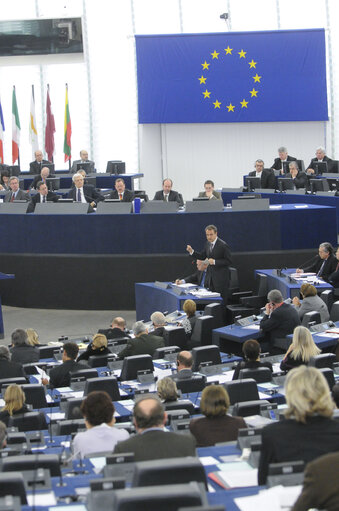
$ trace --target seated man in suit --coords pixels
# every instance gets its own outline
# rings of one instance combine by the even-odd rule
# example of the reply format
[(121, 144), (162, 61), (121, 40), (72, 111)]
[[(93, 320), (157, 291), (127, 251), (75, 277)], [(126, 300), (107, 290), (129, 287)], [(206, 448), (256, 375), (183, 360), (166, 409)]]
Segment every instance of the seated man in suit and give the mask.
[(179, 203), (180, 206), (183, 206), (183, 199), (181, 194), (176, 191), (172, 191), (173, 182), (171, 179), (167, 178), (163, 180), (162, 186), (162, 190), (156, 192), (154, 197), (153, 200), (161, 200), (169, 202), (175, 202)]
[(69, 192), (67, 196), (77, 202), (88, 203), (93, 207), (96, 207), (97, 203), (104, 200), (103, 196), (97, 191), (93, 185), (88, 184), (84, 184), (84, 178), (81, 174), (77, 173), (73, 175), (72, 180), (75, 186)]
[(278, 148), (278, 151), (279, 157), (274, 159), (274, 162), (271, 168), (275, 170), (281, 170), (281, 174), (283, 174), (284, 173), (283, 168), (283, 164), (281, 163), (285, 162), (296, 161), (296, 158), (289, 155), (288, 154), (287, 148), (282, 146)]
[(41, 181), (39, 181), (37, 185), (37, 191), (38, 193), (32, 197), (31, 201), (27, 209), (27, 212), (30, 213), (35, 211), (35, 207), (37, 203), (56, 202), (58, 201), (59, 197), (58, 195), (53, 192), (49, 191), (45, 182)]
[(306, 188), (308, 182), (306, 173), (304, 172), (299, 171), (298, 166), (296, 161), (294, 161), (289, 164), (289, 173), (286, 174), (286, 178), (292, 178), (296, 189), (302, 188)]
[(95, 166), (94, 161), (89, 160), (88, 157), (88, 152), (85, 150), (81, 150), (80, 153), (80, 160), (74, 160), (72, 165), (71, 170), (72, 173), (76, 173), (80, 167), (79, 168), (79, 164), (87, 163), (91, 165), (89, 165), (89, 170), (86, 169), (88, 173), (94, 173), (95, 171)]
[(301, 267), (296, 270), (297, 273), (316, 273), (317, 276), (322, 278), (323, 280), (328, 281), (329, 276), (336, 271), (337, 265), (337, 260), (333, 253), (334, 250), (331, 244), (327, 242), (319, 244), (318, 255), (314, 257), (311, 261), (309, 261)]
[(185, 279), (176, 279), (175, 284), (180, 285), (180, 284), (189, 283), (196, 284), (202, 287), (205, 287), (206, 279), (206, 271), (209, 265), (209, 264), (208, 260), (201, 260), (197, 259), (196, 262), (197, 271), (193, 274), (184, 278)]
[(36, 174), (34, 175), (40, 174), (41, 171), (44, 165), (45, 164), (52, 163), (47, 160), (43, 159), (43, 154), (41, 150), (37, 150), (34, 154), (36, 159), (34, 161), (30, 163), (30, 167), (29, 172), (31, 174)]
[(255, 177), (260, 177), (261, 181), (261, 188), (272, 189), (276, 188), (275, 187), (275, 176), (272, 170), (270, 169), (265, 169), (264, 166), (264, 161), (260, 159), (258, 159), (255, 163), (255, 171), (251, 172), (247, 175)]
[(29, 201), (30, 199), (30, 195), (23, 191), (24, 190), (19, 189), (19, 181), (18, 177), (14, 176), (12, 176), (9, 181), (9, 186), (11, 190), (11, 191), (7, 192), (4, 198), (4, 202), (13, 202), (16, 200), (22, 200)]
[(164, 347), (165, 345), (163, 338), (152, 334), (148, 334), (148, 329), (142, 321), (139, 321), (134, 324), (132, 328), (135, 338), (129, 340), (126, 347), (119, 354), (119, 360), (123, 359), (128, 356), (138, 355), (143, 354), (148, 354), (153, 356), (154, 352), (157, 348)]
[(326, 162), (327, 164), (327, 172), (331, 173), (334, 165), (333, 162), (330, 158), (326, 156), (326, 149), (320, 146), (316, 150), (316, 157), (311, 159), (309, 166), (306, 171), (307, 175), (312, 175), (316, 173), (316, 164), (319, 162)]
[(193, 358), (191, 352), (187, 351), (182, 351), (177, 354), (177, 373), (175, 373), (171, 376), (175, 380), (189, 379), (192, 378), (193, 374), (192, 368), (193, 364)]
[(122, 178), (118, 178), (115, 182), (115, 190), (111, 192), (109, 198), (112, 199), (118, 199), (123, 202), (132, 202), (134, 198), (134, 196), (133, 192), (125, 188), (125, 182)]
[(260, 323), (260, 329), (265, 333), (264, 344), (268, 343), (268, 349), (270, 349), (270, 344), (276, 339), (280, 339), (284, 338), (288, 335), (293, 333), (294, 328), (300, 324), (300, 319), (298, 313), (292, 305), (284, 303), (282, 295), (280, 291), (275, 289), (270, 291), (267, 296), (268, 302), (265, 307), (264, 316)]
[(82, 369), (88, 368), (87, 364), (83, 362), (80, 363), (75, 361), (78, 355), (79, 349), (77, 343), (68, 342), (63, 345), (62, 364), (52, 369), (49, 374), (49, 380), (44, 378), (41, 380), (44, 385), (50, 384), (48, 385), (52, 388), (66, 387), (70, 385), (71, 373), (74, 373)]
[(206, 180), (204, 184), (204, 187), (205, 191), (199, 193), (199, 197), (206, 197), (210, 199), (221, 199), (221, 194), (218, 192), (214, 190), (214, 182), (211, 180)]
[(159, 311), (155, 311), (150, 317), (150, 321), (151, 320), (154, 327), (152, 334), (160, 337), (164, 337), (165, 326), (167, 325), (166, 319), (163, 313)]
[(135, 461), (141, 461), (191, 456), (196, 456), (195, 440), (191, 434), (179, 434), (163, 430), (167, 420), (167, 415), (159, 398), (154, 395), (147, 395), (136, 402), (133, 411), (133, 422), (136, 428), (137, 434), (124, 441), (117, 443), (114, 450), (114, 454), (130, 452), (134, 453)]
[(50, 175), (50, 171), (48, 167), (43, 167), (39, 175), (35, 176), (31, 185), (32, 190), (33, 189), (37, 189), (37, 184), (42, 181), (47, 184), (48, 189), (51, 190), (53, 189), (51, 183), (47, 183), (47, 178), (52, 177), (54, 177), (54, 175)]
[(11, 362), (11, 354), (7, 346), (0, 346), (0, 371), (1, 379), (7, 378), (26, 377), (21, 363)]
[(128, 330), (126, 330), (126, 321), (121, 317), (116, 317), (112, 320), (111, 327), (112, 328), (106, 329), (99, 329), (97, 333), (101, 333), (105, 335), (107, 339), (115, 339), (125, 337), (131, 338), (130, 337)]

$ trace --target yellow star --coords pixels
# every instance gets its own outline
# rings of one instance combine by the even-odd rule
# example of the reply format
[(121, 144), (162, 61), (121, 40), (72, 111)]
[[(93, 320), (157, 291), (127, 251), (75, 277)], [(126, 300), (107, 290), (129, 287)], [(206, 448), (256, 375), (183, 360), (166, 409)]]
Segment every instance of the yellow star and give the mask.
[(245, 58), (247, 52), (244, 52), (243, 49), (239, 52), (238, 53), (240, 58)]
[(240, 102), (241, 106), (241, 108), (245, 108), (243, 107), (247, 108), (248, 100), (247, 102), (244, 98), (243, 101)]
[(214, 103), (213, 101), (214, 107), (215, 109), (218, 108), (220, 109), (221, 101), (220, 103), (217, 99)]
[(206, 82), (206, 77), (204, 77), (203, 75), (199, 78), (198, 79), (200, 82), (200, 84), (205, 84)]
[(260, 78), (261, 80), (262, 76), (260, 76), (257, 74), (254, 76), (253, 77), (255, 84), (256, 82), (260, 83)]
[(256, 63), (253, 59), (251, 60), (253, 61), (249, 62), (250, 68), (256, 68), (257, 61)]
[(219, 52), (218, 54), (215, 49), (213, 53), (211, 53), (213, 59), (218, 59)]
[(201, 93), (204, 95), (204, 98), (210, 98), (210, 96), (211, 92), (209, 92), (206, 88), (205, 92)]
[(233, 48), (232, 50), (229, 46), (225, 49), (226, 55), (229, 54), (231, 54), (232, 55)]
[(228, 110), (228, 112), (234, 112), (234, 110), (235, 106), (230, 103), (230, 104), (226, 106)]
[(205, 62), (202, 64), (201, 65), (203, 66), (203, 70), (207, 69), (208, 70), (209, 70), (209, 66), (210, 64), (206, 62), (206, 59)]
[(257, 97), (258, 91), (253, 88), (252, 91), (249, 91), (251, 95), (251, 97)]

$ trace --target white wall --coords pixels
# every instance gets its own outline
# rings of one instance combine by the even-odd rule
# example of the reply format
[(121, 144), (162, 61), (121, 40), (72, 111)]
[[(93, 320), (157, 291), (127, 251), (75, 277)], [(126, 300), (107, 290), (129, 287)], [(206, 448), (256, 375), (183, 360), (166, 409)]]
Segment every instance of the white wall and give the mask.
[(264, 160), (265, 166), (270, 167), (277, 156), (277, 148), (283, 145), (288, 148), (289, 154), (305, 161), (306, 166), (315, 155), (315, 148), (321, 145), (326, 146), (326, 122), (303, 122), (293, 123), (276, 123), (184, 124), (146, 125), (140, 126), (140, 169), (145, 175), (141, 183), (141, 188), (146, 189), (151, 198), (155, 191), (160, 189), (163, 177), (170, 177), (174, 182), (173, 188), (181, 192), (186, 200), (196, 196), (203, 188), (203, 184), (206, 179), (213, 179), (216, 188), (229, 187), (237, 187), (242, 185), (242, 176), (253, 169), (254, 161), (259, 158)]

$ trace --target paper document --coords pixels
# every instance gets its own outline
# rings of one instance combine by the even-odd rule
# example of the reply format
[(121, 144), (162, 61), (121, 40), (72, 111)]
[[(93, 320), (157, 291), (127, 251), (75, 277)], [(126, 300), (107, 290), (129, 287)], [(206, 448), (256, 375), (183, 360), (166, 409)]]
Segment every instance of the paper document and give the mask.
[(218, 463), (219, 463), (217, 459), (211, 456), (205, 456), (203, 457), (199, 457), (199, 459), (203, 466), (218, 465)]
[(253, 509), (260, 509), (264, 510), (268, 509), (271, 511), (279, 511), (291, 508), (299, 495), (302, 487), (300, 486), (284, 487), (280, 485), (269, 489), (260, 491), (258, 494), (246, 497), (241, 497), (233, 499), (235, 503), (241, 511), (253, 511)]
[(241, 327), (244, 329), (252, 330), (256, 330), (259, 331), (260, 329), (260, 325), (258, 324), (252, 324), (247, 326)]
[(308, 205), (306, 204), (298, 204), (294, 205), (295, 210), (296, 209), (299, 209), (308, 208)]

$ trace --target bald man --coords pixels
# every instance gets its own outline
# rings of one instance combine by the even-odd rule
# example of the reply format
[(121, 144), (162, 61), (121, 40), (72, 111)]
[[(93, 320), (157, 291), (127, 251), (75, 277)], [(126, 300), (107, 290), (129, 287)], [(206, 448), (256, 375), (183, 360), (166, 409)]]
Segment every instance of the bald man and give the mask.
[(134, 406), (133, 415), (133, 420), (137, 433), (136, 435), (124, 441), (118, 443), (114, 449), (114, 453), (121, 453), (132, 452), (135, 456), (135, 461), (141, 461), (191, 456), (196, 456), (195, 439), (191, 434), (179, 434), (165, 431), (164, 427), (167, 420), (167, 415), (161, 402), (157, 396), (148, 395), (138, 400)]
[(130, 338), (130, 336), (128, 332), (128, 330), (126, 330), (126, 321), (121, 317), (116, 317), (112, 319), (111, 327), (108, 329), (99, 329), (98, 332), (103, 334), (106, 335), (107, 339), (116, 339), (124, 337), (126, 337)]

